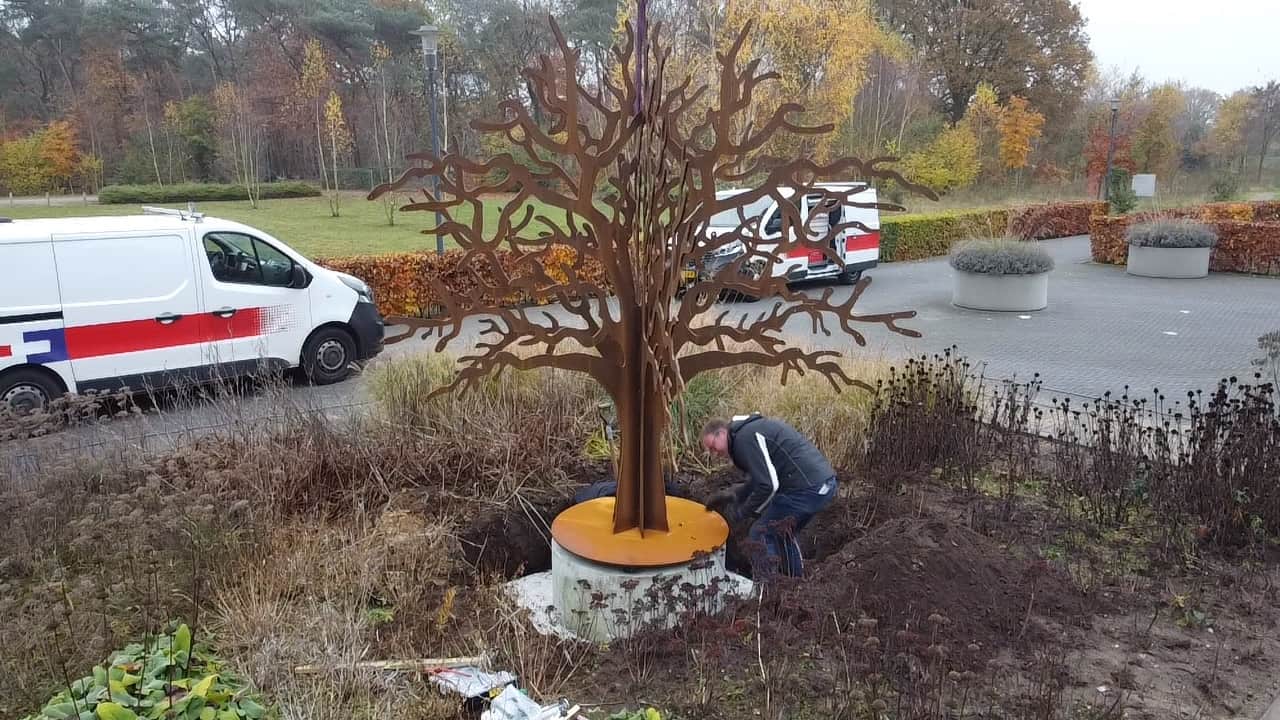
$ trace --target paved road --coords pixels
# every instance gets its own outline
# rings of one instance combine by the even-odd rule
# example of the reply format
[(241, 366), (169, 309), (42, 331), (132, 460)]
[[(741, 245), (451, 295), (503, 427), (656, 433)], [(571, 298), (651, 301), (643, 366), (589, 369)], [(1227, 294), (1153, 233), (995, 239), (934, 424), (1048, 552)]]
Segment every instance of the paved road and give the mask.
[[(1045, 311), (1025, 314), (987, 313), (957, 309), (950, 304), (951, 270), (943, 259), (885, 265), (870, 273), (874, 281), (859, 304), (861, 312), (914, 309), (920, 314), (908, 324), (924, 334), (921, 339), (908, 339), (869, 325), (866, 348), (855, 348), (848, 337), (815, 337), (808, 322), (797, 321), (786, 330), (795, 342), (835, 348), (872, 357), (896, 358), (958, 346), (962, 354), (986, 364), (985, 373), (994, 377), (1027, 377), (1039, 371), (1049, 395), (1064, 391), (1093, 397), (1128, 385), (1143, 394), (1157, 387), (1169, 398), (1184, 396), (1187, 390), (1212, 388), (1222, 376), (1249, 374), (1258, 336), (1280, 328), (1280, 278), (1217, 274), (1201, 280), (1157, 280), (1127, 276), (1121, 268), (1090, 263), (1087, 237), (1043, 242), (1058, 262), (1050, 281), (1050, 305)], [(250, 396), (230, 409), (215, 403), (166, 408), (161, 414), (95, 428), (68, 431), (46, 441), (69, 447), (123, 438), (153, 446), (239, 419), (273, 415), (282, 411), (279, 396)], [(290, 405), (340, 415), (368, 401), (366, 379), (360, 377), (325, 388), (295, 387), (287, 392)], [(429, 343), (417, 339), (391, 346), (379, 362), (408, 353), (431, 351)], [(759, 312), (769, 305), (763, 302), (731, 305), (735, 311)], [(848, 288), (836, 288), (837, 298), (847, 297)]]

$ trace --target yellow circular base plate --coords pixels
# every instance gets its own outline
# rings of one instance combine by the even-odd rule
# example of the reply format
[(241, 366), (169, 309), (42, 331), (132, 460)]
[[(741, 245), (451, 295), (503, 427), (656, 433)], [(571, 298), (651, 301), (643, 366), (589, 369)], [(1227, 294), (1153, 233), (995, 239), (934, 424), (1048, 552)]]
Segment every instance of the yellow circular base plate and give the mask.
[(723, 517), (701, 504), (680, 498), (666, 497), (669, 532), (646, 530), (643, 535), (636, 528), (615, 535), (613, 529), (614, 497), (605, 497), (575, 505), (559, 515), (552, 523), (551, 532), (557, 543), (570, 552), (586, 559), (610, 565), (640, 567), (655, 567), (690, 562), (698, 552), (710, 552), (722, 546), (728, 538), (729, 528)]

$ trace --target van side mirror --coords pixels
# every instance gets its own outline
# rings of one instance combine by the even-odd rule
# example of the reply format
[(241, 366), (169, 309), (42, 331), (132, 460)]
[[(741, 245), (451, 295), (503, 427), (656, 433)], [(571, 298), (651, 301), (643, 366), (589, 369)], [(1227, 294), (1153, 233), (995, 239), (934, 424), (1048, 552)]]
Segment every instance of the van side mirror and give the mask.
[(290, 282), (289, 287), (293, 289), (299, 289), (307, 287), (310, 281), (310, 276), (301, 265), (295, 264), (291, 266)]

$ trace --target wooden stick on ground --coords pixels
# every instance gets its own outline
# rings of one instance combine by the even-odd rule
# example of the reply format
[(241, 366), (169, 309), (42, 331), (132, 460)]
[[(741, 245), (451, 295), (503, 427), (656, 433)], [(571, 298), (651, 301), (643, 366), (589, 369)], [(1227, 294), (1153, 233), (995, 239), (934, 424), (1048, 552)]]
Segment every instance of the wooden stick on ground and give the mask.
[(299, 675), (320, 674), (345, 669), (388, 671), (410, 671), (427, 672), (441, 669), (465, 667), (473, 667), (488, 668), (487, 655), (464, 657), (374, 661), (363, 661), (348, 665), (327, 666), (323, 665), (306, 665), (295, 667), (292, 672)]

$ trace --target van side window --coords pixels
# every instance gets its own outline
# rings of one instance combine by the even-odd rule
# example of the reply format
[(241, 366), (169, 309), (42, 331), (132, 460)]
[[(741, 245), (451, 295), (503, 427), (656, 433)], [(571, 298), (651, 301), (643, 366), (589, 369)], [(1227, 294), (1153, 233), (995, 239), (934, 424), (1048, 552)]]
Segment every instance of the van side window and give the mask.
[(256, 238), (241, 233), (217, 232), (204, 235), (204, 248), (214, 278), (222, 282), (287, 287), (291, 284), (293, 261), (274, 247)]
[(770, 235), (780, 233), (782, 229), (782, 222), (781, 207), (775, 209), (773, 213), (765, 224), (764, 233)]
[[(826, 202), (831, 209), (827, 214), (827, 227), (835, 227), (843, 221), (843, 215), (844, 205), (835, 203), (829, 197)], [(806, 205), (811, 216), (813, 213), (814, 209), (823, 198), (821, 195), (810, 195), (806, 197)]]

